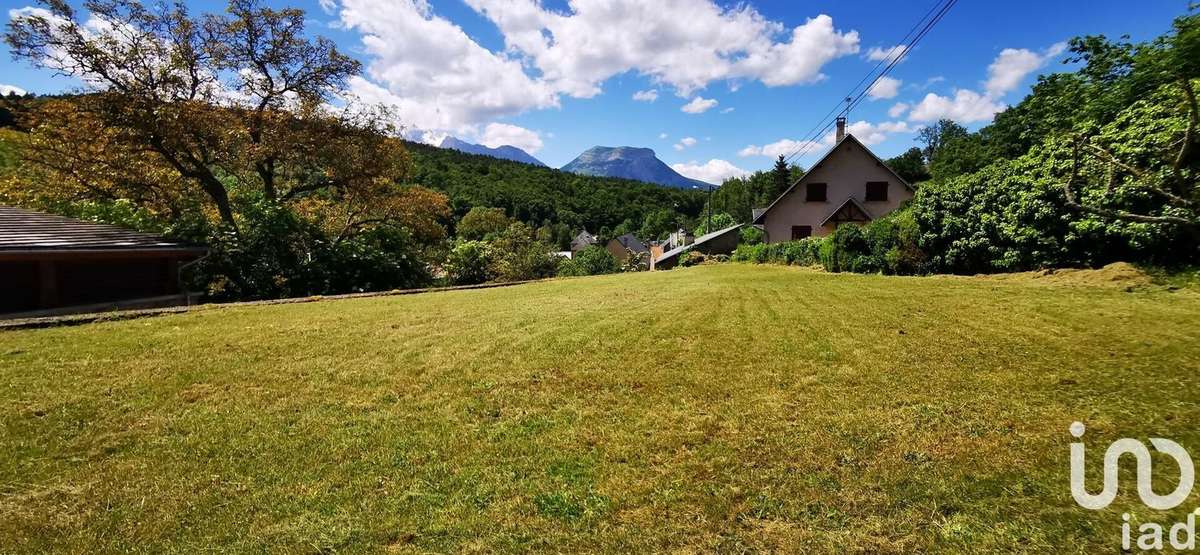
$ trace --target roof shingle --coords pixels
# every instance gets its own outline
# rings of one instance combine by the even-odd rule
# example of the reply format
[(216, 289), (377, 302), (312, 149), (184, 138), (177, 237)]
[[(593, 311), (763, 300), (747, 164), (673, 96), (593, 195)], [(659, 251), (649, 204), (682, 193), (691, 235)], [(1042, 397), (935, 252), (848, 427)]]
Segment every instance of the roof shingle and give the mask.
[(157, 235), (133, 231), (115, 226), (84, 221), (12, 207), (0, 206), (0, 251), (57, 250), (83, 249), (102, 250), (189, 249), (188, 245), (169, 241)]

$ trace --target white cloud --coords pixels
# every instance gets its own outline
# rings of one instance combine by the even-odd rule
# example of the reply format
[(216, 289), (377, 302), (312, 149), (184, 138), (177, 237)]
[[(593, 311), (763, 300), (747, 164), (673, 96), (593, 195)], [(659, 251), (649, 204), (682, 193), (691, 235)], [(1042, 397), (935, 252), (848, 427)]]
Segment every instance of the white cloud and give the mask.
[(901, 80), (885, 76), (881, 76), (871, 87), (867, 92), (868, 97), (873, 101), (876, 100), (894, 98), (898, 93), (902, 82)]
[[(321, 8), (336, 11), (340, 28), (361, 34), (361, 56), (367, 65), (365, 74), (350, 81), (351, 92), (362, 99), (388, 103), (408, 130), (432, 130), (464, 136), (479, 134), (481, 126), (526, 111), (560, 107), (561, 97), (590, 98), (600, 93), (605, 80), (631, 70), (662, 86), (638, 92), (635, 99), (654, 102), (664, 85), (684, 99), (713, 82), (724, 81), (733, 87), (747, 81), (759, 81), (771, 87), (821, 81), (823, 67), (832, 60), (859, 52), (858, 32), (837, 30), (831, 17), (822, 14), (792, 28), (770, 20), (745, 3), (723, 7), (713, 0), (666, 0), (650, 3), (639, 0), (571, 0), (564, 9), (548, 8), (536, 0), (465, 0), (469, 6), (496, 25), (504, 39), (505, 51), (498, 52), (482, 47), (455, 23), (437, 13), (428, 0), (319, 0)], [(691, 105), (700, 113), (704, 104)]]
[(691, 101), (681, 107), (681, 111), (691, 114), (700, 114), (718, 105), (718, 101), (714, 99), (708, 99), (698, 96)]
[(382, 1), (378, 0), (342, 0), (339, 14), (341, 26), (361, 33), (363, 49), (367, 60), (366, 73), (369, 78), (353, 77), (349, 83), (351, 91), (364, 100), (391, 105), (402, 124), (420, 129), (443, 130), (465, 135), (477, 130), (478, 125), (525, 110), (558, 106), (558, 97), (552, 87), (527, 75), (519, 61), (493, 53), (475, 43), (459, 26), (434, 14), (425, 0)]
[(906, 103), (901, 102), (896, 104), (889, 108), (888, 113), (889, 117), (895, 118), (899, 117), (907, 111), (911, 107)]
[(995, 114), (1006, 109), (1006, 105), (989, 96), (965, 89), (960, 89), (955, 91), (953, 99), (933, 93), (929, 93), (917, 104), (913, 107), (908, 117), (909, 121), (933, 121), (944, 118), (966, 123), (990, 120)]
[(794, 153), (803, 149), (808, 150), (812, 150), (821, 146), (821, 143), (809, 141), (800, 141), (789, 139), (781, 139), (781, 140), (762, 146), (750, 145), (737, 152), (740, 157), (759, 156), (764, 156), (772, 158), (776, 158), (781, 155), (787, 157)]
[(22, 96), (28, 93), (27, 91), (19, 87), (11, 85), (5, 84), (0, 84), (0, 96), (6, 96), (10, 94), (14, 94)]
[(719, 112), (722, 114), (727, 114), (732, 112), (736, 109), (733, 107), (728, 107), (723, 109)]
[(664, 132), (662, 133), (660, 133), (658, 137), (660, 140), (664, 140), (668, 138), (668, 134)]
[(905, 54), (907, 47), (906, 45), (897, 45), (889, 48), (873, 47), (869, 49), (865, 55), (866, 59), (873, 61), (883, 61), (888, 65), (894, 60)]
[(337, 7), (337, 0), (319, 0), (319, 5), (322, 10), (327, 14), (332, 14), (336, 11)]
[(683, 176), (713, 184), (720, 184), (727, 179), (737, 177), (742, 178), (748, 176), (752, 173), (740, 168), (727, 161), (720, 159), (711, 159), (702, 165), (695, 161), (674, 164), (670, 167)]
[(656, 101), (658, 97), (658, 91), (654, 89), (647, 90), (643, 90), (635, 92), (632, 97), (634, 101), (652, 102)]
[[(781, 155), (789, 157), (795, 153), (802, 151), (807, 155), (819, 153), (825, 148), (832, 146), (836, 140), (836, 131), (831, 131), (819, 141), (801, 141), (790, 139), (784, 139), (762, 146), (750, 145), (737, 152), (740, 157), (761, 156), (775, 158)], [(853, 135), (864, 144), (871, 145), (881, 143), (892, 134), (914, 133), (917, 129), (902, 121), (884, 122), (876, 125), (862, 120), (847, 125), (847, 132)]]
[(1065, 43), (1060, 42), (1053, 45), (1040, 54), (1034, 52), (1027, 49), (1019, 49), (1007, 48), (1002, 51), (988, 68), (988, 79), (985, 85), (985, 89), (990, 96), (1001, 96), (1017, 88), (1028, 74), (1042, 67), (1054, 57), (1062, 53), (1066, 47)]
[(696, 138), (690, 137), (684, 137), (676, 144), (672, 147), (677, 151), (681, 151), (689, 147), (694, 146), (698, 142)]
[(467, 4), (499, 27), (509, 50), (524, 55), (556, 89), (579, 98), (597, 94), (604, 79), (633, 70), (674, 88), (682, 97), (715, 81), (735, 79), (759, 80), (768, 86), (791, 85), (819, 80), (822, 66), (836, 57), (857, 53), (859, 40), (856, 31), (840, 32), (834, 28), (832, 18), (822, 14), (788, 31), (783, 24), (766, 19), (752, 7), (741, 3), (725, 9), (710, 0), (664, 0), (650, 3), (640, 0), (572, 0), (565, 12), (547, 9), (535, 0), (466, 0)]
[[(899, 121), (874, 124), (861, 120), (847, 125), (846, 129), (847, 133), (852, 135), (866, 145), (878, 144), (886, 140), (890, 134), (902, 134), (915, 132), (914, 128), (910, 127), (906, 122)], [(836, 130), (827, 134), (822, 141), (824, 145), (832, 145), (836, 140)]]
[(534, 131), (514, 125), (498, 123), (492, 123), (487, 125), (479, 139), (481, 144), (493, 148), (506, 145), (517, 147), (531, 154), (535, 153), (543, 147), (543, 143), (538, 133)]

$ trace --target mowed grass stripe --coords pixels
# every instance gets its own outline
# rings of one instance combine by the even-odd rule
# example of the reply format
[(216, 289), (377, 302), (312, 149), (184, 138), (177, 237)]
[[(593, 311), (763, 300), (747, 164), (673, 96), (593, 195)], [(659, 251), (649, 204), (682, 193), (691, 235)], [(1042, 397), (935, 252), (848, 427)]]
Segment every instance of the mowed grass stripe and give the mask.
[(816, 550), (912, 551), (946, 549), (1093, 551), (1116, 546), (1120, 512), (1139, 506), (1136, 496), (1124, 494), (1105, 512), (1075, 508), (1067, 488), (1067, 424), (1086, 419), (1089, 443), (1155, 435), (1200, 447), (1194, 374), (1200, 369), (1200, 298), (1191, 290), (1043, 285), (1037, 281), (833, 275), (782, 267), (727, 265), (664, 272), (559, 280), (510, 288), (216, 310), (156, 318), (0, 334), (0, 412), (5, 450), (0, 456), (0, 544), (16, 550), (323, 550), (505, 551)]

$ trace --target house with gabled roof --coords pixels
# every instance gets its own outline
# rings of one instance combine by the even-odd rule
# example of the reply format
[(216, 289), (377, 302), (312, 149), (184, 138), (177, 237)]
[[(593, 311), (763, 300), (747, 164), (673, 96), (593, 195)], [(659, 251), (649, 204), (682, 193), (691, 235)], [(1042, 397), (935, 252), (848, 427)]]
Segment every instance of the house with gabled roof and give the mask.
[(648, 247), (632, 233), (628, 233), (612, 239), (606, 244), (606, 248), (619, 262), (623, 263), (627, 260), (631, 253), (634, 255), (641, 255), (644, 253), (649, 253)]
[(830, 234), (840, 225), (861, 225), (888, 214), (913, 197), (915, 189), (891, 169), (865, 145), (851, 134), (845, 133), (845, 117), (839, 117), (837, 121), (836, 144), (806, 173), (766, 208), (753, 210), (753, 223), (764, 230), (766, 243), (774, 243)]
[(598, 238), (586, 231), (586, 229), (580, 232), (570, 243), (570, 252), (576, 254), (581, 250), (587, 247), (598, 243)]

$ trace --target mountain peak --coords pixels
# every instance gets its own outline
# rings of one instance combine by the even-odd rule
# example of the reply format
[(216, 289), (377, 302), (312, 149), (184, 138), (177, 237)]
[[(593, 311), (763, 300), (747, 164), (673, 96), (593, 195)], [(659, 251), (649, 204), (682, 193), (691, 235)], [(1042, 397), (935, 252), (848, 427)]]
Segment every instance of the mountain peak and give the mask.
[(446, 136), (438, 146), (441, 148), (452, 149), (468, 153), (489, 156), (496, 158), (520, 162), (543, 167), (546, 165), (523, 150), (509, 145), (504, 145), (493, 148), (482, 145), (465, 142), (452, 136)]
[(697, 186), (708, 187), (707, 183), (684, 177), (657, 158), (655, 152), (651, 148), (623, 146), (614, 147), (594, 146), (581, 154), (575, 159), (560, 169), (564, 171), (586, 175), (616, 177), (643, 181), (665, 186), (685, 189)]

